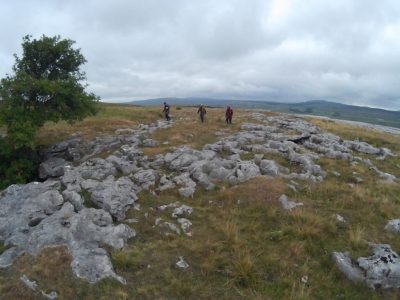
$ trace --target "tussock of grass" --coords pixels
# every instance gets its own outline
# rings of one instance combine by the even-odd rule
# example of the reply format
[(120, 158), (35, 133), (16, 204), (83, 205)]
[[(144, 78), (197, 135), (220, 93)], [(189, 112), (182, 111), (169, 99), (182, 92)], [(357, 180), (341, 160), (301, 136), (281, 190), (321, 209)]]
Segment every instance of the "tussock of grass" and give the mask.
[(4, 244), (0, 242), (0, 255), (10, 247), (5, 246)]

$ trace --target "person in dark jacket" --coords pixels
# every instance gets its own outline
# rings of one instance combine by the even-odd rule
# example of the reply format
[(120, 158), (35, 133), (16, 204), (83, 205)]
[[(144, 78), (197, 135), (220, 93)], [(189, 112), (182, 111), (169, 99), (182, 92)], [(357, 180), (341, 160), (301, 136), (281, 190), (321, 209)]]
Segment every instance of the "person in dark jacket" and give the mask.
[(228, 124), (232, 124), (233, 110), (230, 106), (227, 106), (226, 113), (225, 112), (226, 119), (226, 123)]
[(201, 122), (204, 123), (206, 112), (205, 106), (204, 105), (200, 105), (200, 106), (197, 112), (199, 114)]
[(165, 119), (168, 121), (172, 120), (171, 119), (169, 115), (170, 113), (170, 107), (165, 101), (164, 104), (163, 102), (164, 106), (163, 112), (165, 116)]

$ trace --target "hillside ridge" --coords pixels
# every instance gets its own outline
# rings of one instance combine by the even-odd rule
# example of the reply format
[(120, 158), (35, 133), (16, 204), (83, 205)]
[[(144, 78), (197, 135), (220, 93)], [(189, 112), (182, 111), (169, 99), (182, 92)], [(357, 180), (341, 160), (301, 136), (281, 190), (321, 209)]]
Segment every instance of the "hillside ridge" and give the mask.
[(224, 107), (231, 105), (236, 108), (255, 109), (262, 109), (277, 112), (322, 116), (338, 119), (362, 122), (386, 126), (391, 127), (400, 128), (400, 112), (378, 108), (374, 108), (363, 106), (358, 106), (333, 102), (325, 100), (313, 100), (302, 102), (285, 103), (281, 102), (246, 100), (232, 100), (195, 97), (190, 97), (186, 98), (159, 98), (126, 102), (134, 105), (151, 106), (160, 106), (165, 101), (172, 105), (189, 106), (195, 106), (202, 104), (213, 107)]

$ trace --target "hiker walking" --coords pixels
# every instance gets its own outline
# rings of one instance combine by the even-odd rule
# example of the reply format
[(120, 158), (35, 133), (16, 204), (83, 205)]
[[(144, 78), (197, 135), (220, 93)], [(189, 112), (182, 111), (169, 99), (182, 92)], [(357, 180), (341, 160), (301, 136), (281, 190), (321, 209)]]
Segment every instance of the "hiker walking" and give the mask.
[(164, 104), (163, 112), (165, 116), (165, 119), (168, 121), (172, 120), (171, 119), (169, 115), (170, 111), (170, 107), (166, 102), (162, 103)]
[(201, 122), (204, 123), (206, 112), (205, 106), (204, 105), (200, 105), (200, 106), (197, 112), (200, 116)]
[(233, 110), (230, 106), (227, 106), (226, 113), (225, 112), (226, 119), (226, 123), (228, 124), (232, 124)]

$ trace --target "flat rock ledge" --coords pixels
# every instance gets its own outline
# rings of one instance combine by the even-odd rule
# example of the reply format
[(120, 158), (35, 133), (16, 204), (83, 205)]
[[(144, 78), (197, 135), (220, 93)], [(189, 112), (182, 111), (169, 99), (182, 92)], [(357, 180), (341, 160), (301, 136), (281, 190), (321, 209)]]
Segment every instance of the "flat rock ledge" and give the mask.
[(383, 288), (383, 289), (390, 288), (400, 288), (400, 260), (398, 254), (391, 249), (390, 245), (384, 244), (370, 244), (373, 254), (372, 256), (359, 258), (355, 261), (352, 260), (348, 252), (333, 252), (332, 256), (339, 270), (350, 280), (354, 282), (365, 282), (370, 288), (374, 289)]

